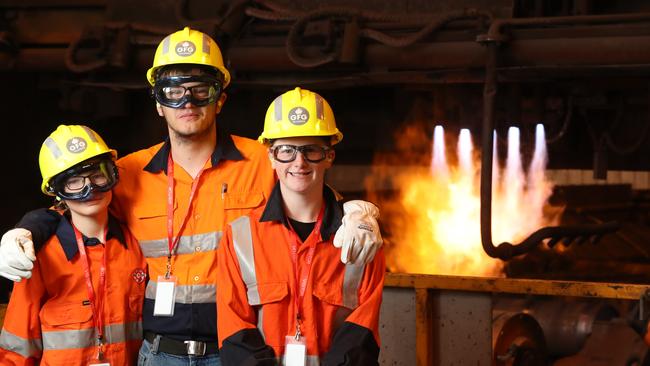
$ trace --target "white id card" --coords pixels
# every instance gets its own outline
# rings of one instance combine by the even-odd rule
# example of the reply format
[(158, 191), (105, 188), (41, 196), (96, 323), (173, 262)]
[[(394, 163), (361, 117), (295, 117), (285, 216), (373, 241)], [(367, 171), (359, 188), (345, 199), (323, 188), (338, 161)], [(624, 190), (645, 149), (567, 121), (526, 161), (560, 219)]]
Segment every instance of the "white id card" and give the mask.
[(306, 346), (305, 341), (303, 336), (298, 340), (295, 339), (295, 336), (285, 336), (285, 343), (284, 366), (306, 366)]
[(176, 287), (176, 276), (171, 276), (165, 279), (165, 276), (158, 276), (155, 298), (153, 315), (156, 316), (170, 317), (174, 315), (174, 303)]

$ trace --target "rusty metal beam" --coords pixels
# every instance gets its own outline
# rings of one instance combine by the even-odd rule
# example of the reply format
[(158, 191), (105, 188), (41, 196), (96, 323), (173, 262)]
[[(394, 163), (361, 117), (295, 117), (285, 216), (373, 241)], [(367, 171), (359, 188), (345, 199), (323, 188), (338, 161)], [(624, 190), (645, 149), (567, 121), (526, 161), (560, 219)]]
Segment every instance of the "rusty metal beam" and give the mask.
[[(612, 65), (650, 64), (650, 36), (637, 36), (633, 37), (606, 37), (521, 40), (511, 42), (502, 51), (502, 66), (543, 66), (547, 65), (562, 66)], [(362, 57), (366, 66), (373, 70), (421, 70), (465, 68), (482, 68), (485, 63), (485, 47), (475, 42), (457, 42), (428, 43), (402, 49), (398, 49), (378, 44), (367, 45)], [(244, 71), (280, 71), (303, 70), (290, 61), (283, 47), (234, 46), (228, 53), (231, 63), (236, 69)], [(315, 49), (305, 48), (304, 54), (314, 53)]]
[(648, 290), (650, 286), (630, 284), (545, 280), (517, 279), (481, 277), (454, 276), (388, 273), (384, 282), (385, 286), (422, 289), (451, 290), (479, 292), (536, 295), (565, 296), (610, 299), (639, 300), (644, 293)]

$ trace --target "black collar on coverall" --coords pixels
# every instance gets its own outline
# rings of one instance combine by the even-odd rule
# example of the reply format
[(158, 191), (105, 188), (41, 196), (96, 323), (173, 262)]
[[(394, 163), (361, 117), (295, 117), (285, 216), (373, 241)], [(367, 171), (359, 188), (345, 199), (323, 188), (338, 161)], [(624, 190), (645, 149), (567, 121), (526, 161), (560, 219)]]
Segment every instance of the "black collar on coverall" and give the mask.
[[(71, 261), (79, 251), (73, 227), (68, 218), (67, 215), (62, 215), (55, 234), (57, 237), (65, 253), (67, 260)], [(115, 218), (109, 214), (108, 221), (108, 227), (106, 239), (116, 238), (126, 249), (127, 247), (121, 226)], [(89, 238), (82, 234), (82, 236), (85, 246), (93, 246), (102, 243), (96, 238)]]
[[(337, 202), (335, 194), (331, 188), (326, 185), (323, 188), (323, 193), (325, 208), (321, 230), (321, 238), (326, 241), (337, 231), (341, 224), (343, 213), (341, 205)], [(284, 212), (282, 195), (280, 188), (280, 182), (278, 181), (273, 190), (266, 205), (263, 213), (259, 221), (261, 222), (274, 221), (281, 222), (285, 227), (289, 228), (288, 220)]]
[[(217, 139), (215, 148), (211, 156), (211, 163), (214, 168), (222, 160), (231, 160), (236, 161), (245, 159), (242, 154), (237, 148), (234, 143), (231, 135), (222, 131), (217, 128)], [(144, 168), (143, 170), (153, 173), (157, 173), (161, 171), (167, 172), (168, 156), (171, 148), (169, 136), (167, 137), (163, 145)]]

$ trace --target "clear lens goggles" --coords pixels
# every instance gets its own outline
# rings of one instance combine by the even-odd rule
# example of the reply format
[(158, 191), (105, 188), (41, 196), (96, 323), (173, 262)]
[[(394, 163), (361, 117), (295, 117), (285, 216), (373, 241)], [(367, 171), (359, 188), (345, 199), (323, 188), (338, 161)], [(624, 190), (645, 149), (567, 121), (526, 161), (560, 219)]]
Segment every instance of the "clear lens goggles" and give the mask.
[(325, 146), (315, 145), (310, 145), (297, 146), (293, 145), (278, 145), (271, 148), (272, 154), (275, 160), (284, 163), (293, 162), (296, 158), (299, 151), (307, 161), (313, 163), (317, 163), (322, 161), (327, 157), (327, 153), (332, 149)]
[(50, 184), (50, 190), (61, 199), (82, 201), (87, 200), (92, 196), (93, 192), (106, 192), (112, 189), (117, 183), (119, 179), (117, 168), (111, 158), (101, 158), (86, 161), (54, 177)]
[[(155, 85), (152, 90), (153, 96), (159, 104), (172, 108), (183, 108), (189, 102), (196, 106), (204, 106), (215, 102), (221, 93), (222, 89), (222, 84), (220, 80), (212, 76), (204, 75), (195, 75), (193, 76), (172, 76), (157, 80)], [(200, 83), (192, 86), (185, 86), (181, 84)]]

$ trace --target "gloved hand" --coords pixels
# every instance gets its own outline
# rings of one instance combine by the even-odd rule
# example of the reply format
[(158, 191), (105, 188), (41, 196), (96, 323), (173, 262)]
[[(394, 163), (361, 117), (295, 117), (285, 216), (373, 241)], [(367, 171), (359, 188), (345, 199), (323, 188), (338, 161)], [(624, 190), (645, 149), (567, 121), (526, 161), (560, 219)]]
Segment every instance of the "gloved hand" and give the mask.
[(20, 228), (16, 228), (5, 233), (0, 241), (0, 276), (19, 283), (24, 278), (30, 278), (32, 273), (33, 263), (36, 259), (31, 233), (30, 231)]
[(377, 221), (379, 217), (379, 209), (372, 203), (360, 200), (353, 200), (344, 203), (343, 207), (344, 215), (342, 220), (342, 224), (336, 232), (333, 242), (334, 247), (341, 248), (341, 261), (346, 264), (365, 264), (373, 259), (377, 251), (383, 244), (383, 242)]

